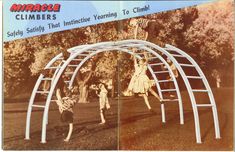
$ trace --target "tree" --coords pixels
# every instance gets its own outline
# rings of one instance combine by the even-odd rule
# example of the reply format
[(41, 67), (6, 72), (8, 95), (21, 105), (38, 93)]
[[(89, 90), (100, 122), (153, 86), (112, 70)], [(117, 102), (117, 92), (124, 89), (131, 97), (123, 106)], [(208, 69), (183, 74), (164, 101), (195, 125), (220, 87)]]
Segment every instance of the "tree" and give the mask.
[(25, 91), (25, 89), (21, 87), (21, 84), (27, 83), (30, 78), (30, 71), (27, 67), (31, 64), (33, 57), (33, 52), (31, 52), (31, 49), (27, 39), (22, 39), (24, 40), (21, 40), (9, 42), (4, 43), (4, 92), (6, 97), (15, 95), (23, 90)]
[[(84, 44), (90, 44), (107, 41), (113, 41), (127, 39), (133, 39), (133, 29), (129, 27), (129, 19), (117, 21), (85, 27), (43, 35), (33, 37), (6, 43), (4, 44), (5, 55), (5, 65), (4, 69), (5, 75), (4, 90), (10, 94), (17, 89), (21, 90), (20, 86), (26, 84), (24, 80), (34, 80), (49, 61), (51, 59), (57, 54), (66, 52), (68, 48)], [(114, 90), (118, 87), (117, 83), (121, 83), (121, 87), (123, 90), (127, 86), (133, 70), (132, 71), (133, 64), (131, 59), (130, 61), (130, 56), (125, 53), (108, 52), (106, 53), (101, 53), (95, 63), (97, 63), (93, 75), (88, 72), (78, 74), (82, 77), (80, 81), (84, 80), (85, 76), (91, 76), (83, 86), (88, 85), (95, 79), (98, 79), (108, 81), (112, 81), (113, 88), (112, 95), (114, 95)], [(182, 45), (185, 41), (182, 34), (182, 32), (188, 29), (197, 16), (197, 9), (193, 8), (186, 9), (180, 9), (146, 16), (158, 20), (159, 24), (161, 24), (160, 34), (156, 36), (159, 43), (168, 43), (178, 45)], [(90, 64), (84, 64), (82, 68), (86, 68)], [(18, 58), (23, 56), (24, 60), (18, 59)], [(30, 83), (33, 88), (34, 83)], [(82, 100), (86, 101), (88, 100), (84, 99)]]
[[(184, 34), (185, 31), (187, 31), (193, 23), (193, 22), (198, 16), (198, 12), (197, 8), (193, 7), (189, 7), (187, 8), (178, 9), (174, 10), (165, 12), (161, 12), (154, 14), (149, 15), (139, 18), (147, 18), (153, 20), (155, 20), (158, 25), (159, 34), (155, 35), (155, 39), (154, 42), (158, 45), (164, 47), (165, 44), (171, 44), (177, 47), (181, 47), (185, 45), (186, 40)], [(133, 31), (134, 31), (133, 27), (129, 27), (128, 30), (129, 36), (127, 37), (131, 38), (135, 38), (133, 36)], [(141, 30), (137, 33), (140, 33), (140, 37), (137, 38), (139, 39), (144, 39), (144, 35), (142, 31)], [(129, 23), (125, 24), (128, 25), (128, 24)]]
[(214, 3), (203, 5), (198, 7), (199, 15), (198, 19), (194, 21), (192, 26), (185, 32), (185, 36), (187, 39), (188, 48), (193, 52), (197, 53), (201, 66), (206, 69), (207, 73), (212, 73), (212, 71), (216, 69), (222, 74), (227, 72), (223, 71), (225, 67), (232, 66), (234, 58), (234, 52), (233, 54), (234, 48), (234, 2), (230, 0), (225, 0), (227, 1), (222, 1)]

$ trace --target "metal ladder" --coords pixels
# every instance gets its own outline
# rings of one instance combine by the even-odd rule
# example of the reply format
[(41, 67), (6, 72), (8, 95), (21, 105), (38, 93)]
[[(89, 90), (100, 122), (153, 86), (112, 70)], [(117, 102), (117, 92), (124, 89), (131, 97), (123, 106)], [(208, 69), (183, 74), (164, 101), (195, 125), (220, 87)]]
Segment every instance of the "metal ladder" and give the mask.
[[(212, 108), (213, 117), (214, 121), (214, 125), (216, 138), (220, 138), (220, 132), (218, 118), (217, 110), (214, 98), (213, 93), (206, 78), (204, 74), (198, 65), (194, 60), (193, 58), (188, 55), (188, 54), (177, 48), (173, 46), (167, 44), (165, 50), (167, 50), (170, 54), (176, 58), (184, 58), (186, 59), (191, 63), (187, 64), (179, 63), (180, 66), (183, 67), (182, 69), (186, 68), (184, 67), (190, 68), (194, 68), (197, 72), (198, 76), (195, 76), (183, 74), (182, 76), (189, 82), (189, 86), (187, 86), (193, 104), (192, 105), (194, 113), (195, 121), (196, 137), (197, 143), (201, 143), (200, 125), (199, 120), (198, 108), (200, 108), (207, 107)], [(195, 95), (194, 94), (198, 92), (205, 93), (209, 94), (208, 95), (210, 100), (210, 104), (197, 104), (195, 99)], [(205, 87), (205, 89), (192, 89), (191, 85), (189, 80), (191, 80), (194, 79), (201, 80)]]
[[(166, 45), (166, 48), (163, 48), (155, 44), (146, 41), (138, 40), (126, 40), (119, 42), (122, 43), (130, 43), (143, 44), (147, 47), (157, 52), (160, 54), (164, 55), (171, 60), (176, 67), (185, 83), (189, 95), (193, 110), (195, 126), (196, 141), (197, 143), (201, 143), (201, 139), (200, 128), (198, 111), (198, 107), (212, 107), (214, 122), (215, 130), (215, 134), (217, 139), (221, 138), (220, 136), (220, 132), (218, 118), (217, 110), (214, 99), (213, 94), (205, 76), (199, 66), (188, 54), (177, 48), (170, 45)], [(204, 90), (192, 89), (191, 85), (190, 84), (189, 79), (195, 78), (196, 77), (188, 76), (188, 78), (185, 72), (182, 67), (191, 67), (195, 69), (196, 69), (199, 74), (199, 76), (203, 78), (202, 81), (206, 87), (206, 89)], [(196, 104), (196, 101), (194, 95), (195, 92), (204, 92), (208, 93), (210, 100), (211, 104)], [(176, 59), (176, 57), (182, 57), (187, 59), (191, 64), (180, 64)], [(176, 52), (179, 54), (172, 54), (168, 51), (166, 50), (171, 50)]]
[[(51, 77), (46, 77), (42, 74), (40, 74), (35, 85), (32, 93), (30, 99), (27, 112), (26, 124), (25, 139), (28, 140), (30, 139), (30, 127), (31, 115), (33, 108), (41, 108), (45, 109), (46, 103), (45, 101), (43, 104), (35, 104), (35, 98), (37, 94), (44, 95), (47, 97), (47, 96), (50, 90), (50, 88), (49, 87), (49, 91), (41, 90), (40, 91), (40, 87), (44, 81), (50, 81), (50, 87), (53, 82), (53, 81), (64, 62), (63, 59), (62, 54), (60, 54), (55, 57), (48, 63), (44, 69), (47, 70), (54, 70), (53, 76)], [(66, 67), (71, 71), (66, 71), (67, 69), (65, 70), (64, 75), (68, 77), (71, 77), (74, 71), (72, 71), (70, 70), (76, 68), (78, 63), (76, 64), (70, 64)], [(71, 62), (75, 61), (76, 62), (80, 62), (84, 59), (80, 59), (74, 58)], [(78, 56), (81, 57), (86, 57), (87, 55), (82, 54)], [(69, 81), (64, 81), (68, 86)], [(48, 114), (47, 116), (47, 125), (48, 123)], [(54, 64), (57, 63), (59, 62), (58, 66)], [(40, 142), (44, 143), (46, 142), (42, 141)], [(52, 101), (56, 101), (54, 100), (49, 100)]]
[[(178, 84), (168, 64), (165, 60), (164, 58), (157, 54), (152, 55), (154, 56), (148, 59), (151, 63), (148, 64), (148, 68), (152, 75), (156, 83), (157, 84), (159, 97), (162, 99), (163, 103), (161, 104), (162, 118), (162, 122), (166, 123), (165, 110), (165, 102), (178, 102), (179, 108), (179, 112), (180, 124), (184, 124), (184, 120), (183, 107), (181, 95), (179, 89)], [(164, 83), (173, 83), (174, 87), (174, 89), (162, 89), (161, 84), (163, 84)], [(164, 98), (163, 94), (166, 92), (174, 92), (176, 96), (175, 97), (174, 99), (170, 98)], [(159, 76), (163, 74), (167, 74), (173, 79), (169, 80), (160, 79)], [(166, 66), (166, 69), (161, 71), (159, 70), (157, 70), (157, 71), (152, 68), (156, 67), (160, 67), (158, 66)], [(143, 53), (136, 53), (139, 55), (140, 55), (143, 59), (144, 55)], [(148, 50), (148, 48), (144, 47), (142, 47), (143, 49)], [(149, 51), (148, 54), (151, 54)]]
[[(175, 47), (168, 45), (164, 48), (158, 46), (152, 43), (146, 41), (138, 40), (122, 40), (124, 41), (112, 42), (103, 42), (95, 44), (79, 46), (69, 49), (68, 52), (70, 52), (70, 57), (60, 66), (53, 66), (52, 64), (61, 58), (62, 54), (58, 55), (49, 62), (45, 68), (46, 69), (50, 68), (56, 70), (52, 78), (46, 78), (41, 74), (38, 79), (33, 90), (30, 100), (28, 108), (27, 116), (26, 127), (25, 139), (30, 139), (30, 121), (32, 109), (34, 107), (40, 108), (44, 108), (43, 117), (41, 142), (44, 143), (46, 142), (46, 128), (48, 121), (48, 117), (49, 107), (53, 94), (55, 88), (58, 81), (60, 77), (63, 73), (67, 75), (71, 80), (65, 82), (71, 86), (78, 71), (82, 64), (88, 60), (92, 56), (105, 50), (106, 49), (110, 51), (114, 48), (118, 48), (114, 50), (126, 49), (131, 46), (151, 52), (154, 56), (153, 60), (157, 58), (163, 63), (167, 66), (169, 73), (164, 70), (158, 71), (151, 70), (153, 66), (157, 66), (162, 63), (154, 63), (149, 66), (150, 71), (154, 78), (156, 85), (159, 85), (159, 83), (169, 83), (165, 80), (157, 80), (158, 75), (165, 73), (173, 76), (173, 71), (169, 70), (169, 66), (165, 60), (162, 56), (163, 54), (170, 59), (177, 68), (180, 74), (183, 79), (190, 97), (191, 102), (193, 110), (195, 126), (196, 138), (197, 143), (201, 143), (200, 127), (199, 123), (198, 108), (201, 107), (212, 107), (214, 121), (216, 138), (220, 138), (220, 133), (218, 120), (217, 111), (212, 91), (203, 73), (197, 63), (186, 53)], [(202, 92), (207, 93), (210, 99), (210, 104), (197, 104), (194, 95), (195, 92)], [(206, 89), (193, 89), (189, 81), (192, 79), (197, 79), (202, 81)], [(46, 94), (47, 97), (45, 105), (40, 105), (34, 104), (36, 94)], [(41, 83), (44, 79), (51, 82), (51, 85), (49, 91), (38, 90)], [(183, 67), (194, 68), (198, 72), (198, 76), (186, 75)], [(178, 85), (175, 84), (176, 89), (158, 89), (159, 95), (165, 92), (179, 91)], [(190, 64), (179, 63), (175, 58), (184, 58), (188, 60)], [(180, 93), (176, 93), (179, 94), (175, 100), (179, 99), (179, 107), (182, 103), (180, 97)], [(74, 64), (70, 61), (76, 61), (76, 59), (78, 63)], [(164, 108), (164, 104), (161, 104), (161, 108)], [(80, 57), (83, 56), (82, 60), (76, 57)], [(71, 70), (66, 71), (67, 67)], [(177, 83), (175, 79), (173, 83)], [(128, 49), (127, 51), (121, 50), (128, 53)], [(184, 113), (180, 113), (180, 115)]]
[(45, 105), (39, 104), (35, 104), (35, 98), (37, 94), (42, 95), (44, 95), (43, 94), (47, 96), (47, 95), (49, 92), (50, 91), (40, 90), (40, 85), (45, 81), (51, 81), (52, 84), (53, 79), (58, 71), (59, 67), (60, 69), (60, 64), (56, 66), (54, 64), (59, 61), (61, 63), (63, 59), (62, 56), (62, 54), (59, 54), (50, 61), (44, 69), (53, 70), (55, 70), (52, 77), (46, 77), (42, 74), (40, 74), (37, 80), (31, 95), (29, 102), (27, 113), (26, 124), (25, 139), (28, 140), (30, 139), (30, 127), (31, 115), (33, 108), (45, 108)]

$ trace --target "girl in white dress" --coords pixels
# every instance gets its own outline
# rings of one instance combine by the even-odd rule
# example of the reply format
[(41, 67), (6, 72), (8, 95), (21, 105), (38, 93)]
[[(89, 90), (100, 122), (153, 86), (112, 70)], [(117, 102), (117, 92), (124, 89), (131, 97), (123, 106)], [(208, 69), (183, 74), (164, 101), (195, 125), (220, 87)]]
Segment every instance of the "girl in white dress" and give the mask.
[(137, 63), (137, 60), (134, 54), (134, 65), (135, 71), (132, 77), (128, 87), (128, 90), (134, 93), (137, 93), (143, 96), (145, 103), (150, 111), (151, 109), (151, 107), (148, 100), (148, 90), (152, 94), (162, 103), (162, 101), (155, 91), (151, 88), (154, 84), (154, 81), (149, 79), (146, 73), (147, 69), (147, 65), (148, 59), (146, 54), (144, 54), (145, 58), (146, 59), (143, 59), (139, 60), (139, 63)]
[(105, 111), (110, 108), (110, 105), (108, 99), (108, 92), (104, 85), (105, 84), (100, 84), (99, 86), (100, 92), (98, 92), (100, 93), (96, 92), (99, 97), (100, 111), (101, 123), (99, 124), (104, 124), (106, 122), (105, 117)]

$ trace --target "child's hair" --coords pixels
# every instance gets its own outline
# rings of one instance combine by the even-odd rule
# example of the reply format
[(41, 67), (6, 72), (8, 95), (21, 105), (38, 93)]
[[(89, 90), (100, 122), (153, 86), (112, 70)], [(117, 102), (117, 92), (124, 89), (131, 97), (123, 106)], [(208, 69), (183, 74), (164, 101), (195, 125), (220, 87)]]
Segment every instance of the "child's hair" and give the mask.
[(108, 86), (104, 83), (100, 83), (106, 88), (104, 89), (108, 90)]
[(137, 19), (136, 18), (132, 18), (129, 23), (130, 26), (135, 26), (137, 23)]

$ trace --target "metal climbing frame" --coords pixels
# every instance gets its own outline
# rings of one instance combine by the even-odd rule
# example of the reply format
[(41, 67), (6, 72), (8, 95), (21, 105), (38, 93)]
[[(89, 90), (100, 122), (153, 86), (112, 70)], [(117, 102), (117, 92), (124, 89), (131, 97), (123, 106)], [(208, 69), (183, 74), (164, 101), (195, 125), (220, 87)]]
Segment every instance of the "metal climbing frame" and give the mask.
[[(156, 84), (157, 90), (160, 97), (164, 101), (177, 101), (179, 102), (180, 120), (180, 124), (184, 124), (183, 109), (182, 100), (177, 82), (171, 69), (167, 62), (166, 63), (165, 59), (155, 52), (147, 48), (140, 44), (127, 44), (109, 47), (110, 43), (108, 46), (103, 46), (103, 47), (96, 50), (91, 51), (91, 54), (87, 55), (85, 59), (84, 57), (84, 62), (81, 62), (81, 64), (77, 66), (73, 73), (73, 74), (70, 81), (67, 83), (69, 83), (69, 87), (72, 87), (73, 83), (78, 72), (83, 63), (93, 56), (94, 55), (101, 52), (108, 51), (117, 50), (125, 52), (130, 54), (135, 55), (139, 58), (143, 58), (140, 56), (144, 54), (142, 53), (134, 53), (129, 49), (128, 48), (132, 47), (136, 48), (137, 47), (142, 50), (146, 50), (147, 51), (155, 57), (152, 58), (156, 60), (158, 59), (161, 61), (160, 62), (148, 65), (148, 68)], [(164, 99), (163, 94), (162, 92), (166, 92), (167, 91), (176, 91), (177, 98), (173, 99)], [(171, 82), (174, 84), (175, 88), (174, 90), (170, 89), (164, 89), (166, 90), (161, 89), (160, 84), (161, 83), (168, 83)], [(157, 75), (161, 75), (162, 74), (170, 74), (168, 75), (172, 76), (172, 80), (159, 80), (157, 79)], [(154, 66), (162, 66), (160, 65), (164, 65), (168, 68), (164, 71), (156, 71), (151, 68)], [(162, 122), (166, 123), (165, 122), (165, 111), (164, 104), (161, 104), (162, 118)]]
[[(71, 54), (69, 58), (63, 62), (60, 62), (59, 66), (53, 66), (53, 62), (54, 63), (59, 60), (63, 60), (62, 53), (58, 55), (49, 62), (45, 68), (46, 69), (56, 69), (52, 78), (46, 78), (41, 74), (38, 79), (33, 90), (29, 103), (26, 124), (25, 139), (30, 139), (30, 124), (32, 109), (33, 107), (40, 108), (44, 108), (42, 125), (42, 129), (41, 142), (44, 143), (46, 142), (46, 126), (48, 122), (48, 115), (50, 102), (52, 101), (53, 92), (60, 77), (67, 67), (74, 69), (64, 74), (70, 75), (70, 80), (66, 82), (71, 87), (77, 73), (82, 65), (90, 58), (98, 53), (105, 51), (109, 51), (116, 50), (126, 52), (132, 54), (134, 53), (128, 48), (135, 48), (149, 52), (153, 56), (152, 58), (154, 61), (158, 59), (159, 63), (153, 63), (148, 65), (148, 68), (154, 79), (160, 97), (163, 98), (162, 92), (176, 92), (177, 96), (177, 99), (173, 99), (173, 101), (178, 101), (180, 114), (180, 124), (184, 124), (182, 101), (178, 85), (173, 73), (168, 64), (162, 56), (163, 55), (170, 59), (177, 68), (183, 79), (190, 97), (191, 102), (193, 110), (195, 125), (196, 139), (197, 143), (201, 143), (200, 127), (199, 122), (198, 107), (212, 107), (216, 137), (216, 138), (220, 138), (220, 133), (217, 112), (216, 106), (212, 92), (206, 78), (198, 65), (189, 55), (182, 51), (170, 45), (166, 45), (166, 48), (160, 47), (152, 43), (140, 40), (122, 40), (124, 41), (112, 42), (105, 42), (89, 45), (83, 45), (72, 48), (67, 51)], [(170, 80), (158, 80), (158, 75), (164, 73), (168, 73), (172, 77), (172, 81), (176, 89), (161, 89), (160, 83), (166, 83)], [(208, 93), (210, 100), (210, 104), (196, 104), (194, 92), (203, 92)], [(198, 79), (202, 81), (206, 88), (205, 90), (192, 89), (189, 79)], [(46, 94), (47, 99), (46, 100), (45, 105), (38, 105), (34, 104), (36, 94)], [(190, 76), (186, 75), (182, 67), (186, 67), (195, 68), (199, 75), (200, 76)], [(39, 90), (40, 84), (46, 80), (52, 81), (51, 83), (49, 91), (43, 91)], [(153, 66), (158, 66), (163, 65), (168, 68), (164, 71), (154, 71)], [(179, 57), (187, 59), (191, 64), (182, 64), (175, 59)], [(165, 115), (164, 104), (161, 104), (162, 116), (162, 121), (165, 122)], [(141, 54), (136, 53), (135, 55), (139, 58), (142, 58)], [(172, 99), (164, 99), (164, 101), (172, 101)], [(170, 52), (175, 52), (178, 54), (173, 54)], [(75, 60), (76, 64), (73, 63)]]

